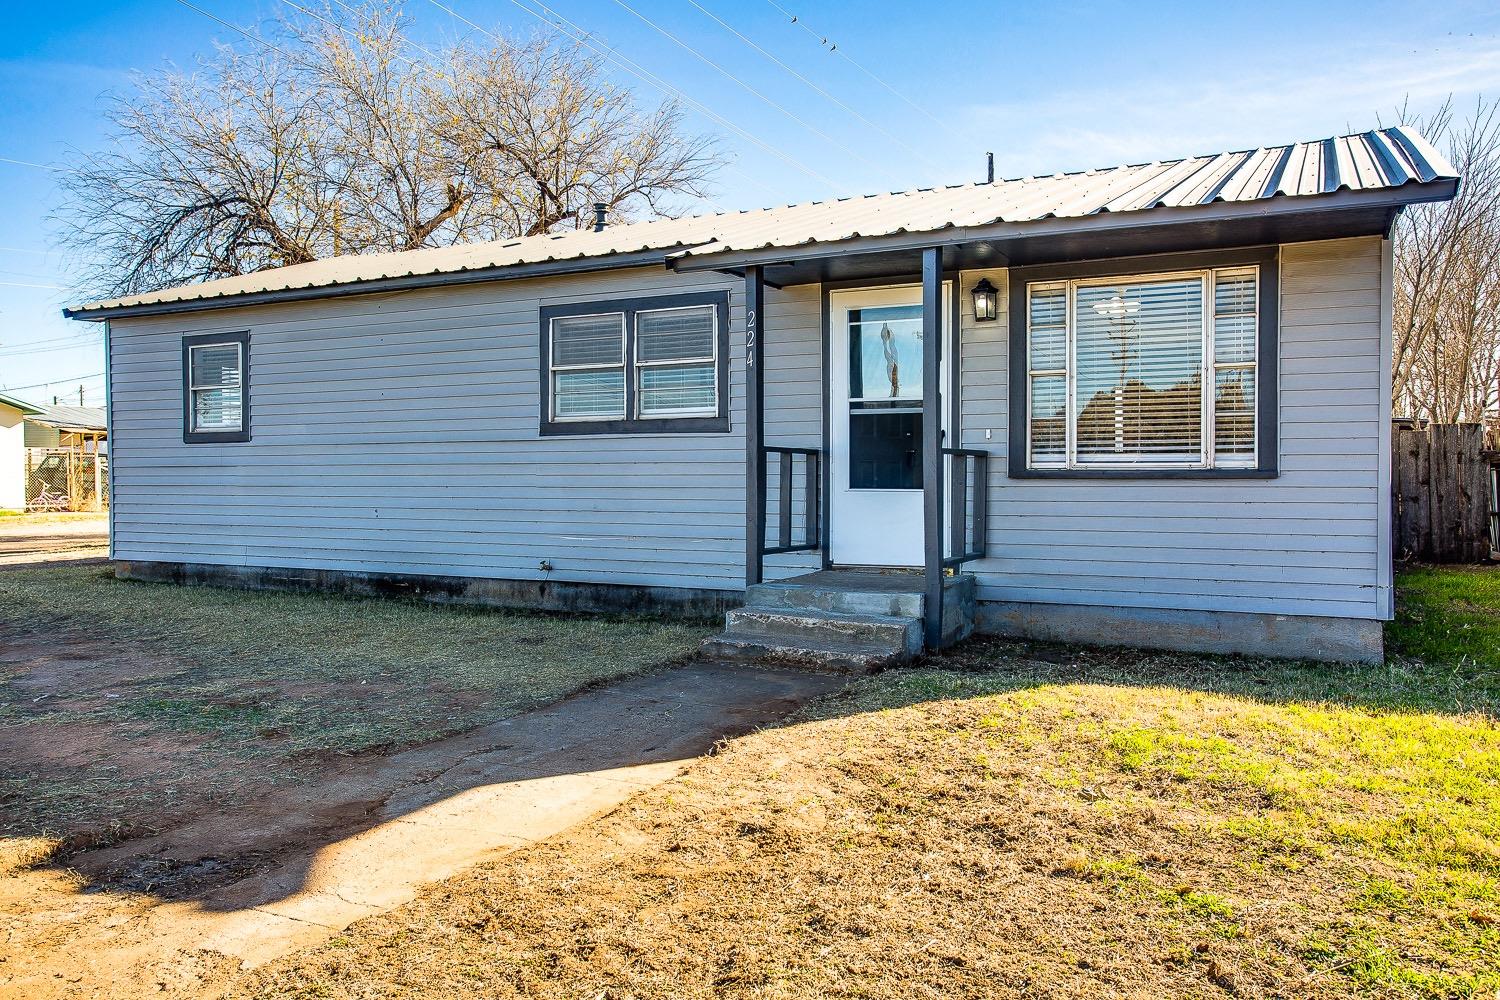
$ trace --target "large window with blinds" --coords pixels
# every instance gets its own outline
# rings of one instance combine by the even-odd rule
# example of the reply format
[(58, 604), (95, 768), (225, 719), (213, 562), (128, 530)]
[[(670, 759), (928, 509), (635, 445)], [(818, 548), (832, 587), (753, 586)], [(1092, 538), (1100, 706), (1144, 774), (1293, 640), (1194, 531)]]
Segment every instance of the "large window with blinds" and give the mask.
[(703, 293), (547, 307), (542, 310), (543, 409), (541, 428), (543, 434), (694, 432), (727, 430), (727, 339), (728, 301), (726, 293)]
[(183, 430), (185, 443), (249, 441), (249, 337), (246, 332), (188, 336), (183, 341)]
[(1264, 303), (1262, 266), (1248, 265), (1116, 276), (1086, 276), (1025, 282), (1022, 305), (1025, 325), (1024, 442), (1026, 471), (1090, 472), (1169, 470), (1230, 471), (1264, 470), (1258, 400)]

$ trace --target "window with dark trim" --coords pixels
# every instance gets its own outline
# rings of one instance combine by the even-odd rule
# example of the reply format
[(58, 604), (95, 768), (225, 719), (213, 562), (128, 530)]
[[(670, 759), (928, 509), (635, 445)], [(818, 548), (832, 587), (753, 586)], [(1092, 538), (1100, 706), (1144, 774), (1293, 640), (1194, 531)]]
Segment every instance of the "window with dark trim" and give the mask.
[(1012, 477), (1147, 478), (1271, 477), (1277, 470), (1276, 386), (1278, 301), (1275, 248), (1228, 253), (1193, 254), (1012, 269), (1010, 467)]
[(241, 442), (250, 440), (249, 336), (246, 331), (226, 334), (207, 334), (184, 337), (182, 343), (183, 409), (183, 438), (185, 443)]
[(728, 292), (708, 292), (593, 302), (543, 307), (540, 314), (541, 401), (540, 431), (543, 435), (723, 432), (728, 430)]

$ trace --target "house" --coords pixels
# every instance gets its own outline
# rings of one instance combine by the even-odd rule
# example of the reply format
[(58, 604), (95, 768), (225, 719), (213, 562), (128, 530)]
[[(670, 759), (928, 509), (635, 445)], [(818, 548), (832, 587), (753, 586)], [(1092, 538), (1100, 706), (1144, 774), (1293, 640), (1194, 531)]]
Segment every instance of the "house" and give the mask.
[(35, 413), (26, 416), (24, 428), (26, 491), (27, 507), (33, 510), (99, 511), (107, 504), (107, 419), (103, 408), (63, 405), (37, 404)]
[(314, 586), (552, 608), (670, 608), (731, 614), (720, 651), (908, 652), (979, 632), (1328, 658), (1376, 659), (1393, 608), (1389, 478), (1392, 223), (1406, 204), (1452, 198), (1459, 178), (1418, 133), (1393, 128), (1325, 140), (1105, 169), (618, 226), (451, 248), (339, 258), (73, 307), (65, 315), (107, 323), (114, 489), (112, 550), (120, 576), (265, 587)]
[(107, 421), (104, 409), (99, 407), (39, 404), (25, 422), (24, 445), (28, 448), (59, 448), (91, 453), (105, 450), (107, 435)]
[(38, 407), (0, 392), (0, 510), (11, 511), (25, 510), (26, 504), (26, 479), (24, 441), (24, 421), (28, 416), (40, 412)]

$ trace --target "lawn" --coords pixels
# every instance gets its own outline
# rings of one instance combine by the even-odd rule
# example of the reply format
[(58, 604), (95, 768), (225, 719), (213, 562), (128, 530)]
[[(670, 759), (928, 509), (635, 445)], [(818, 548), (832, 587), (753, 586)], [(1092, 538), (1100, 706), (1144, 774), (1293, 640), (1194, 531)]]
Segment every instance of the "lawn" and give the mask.
[(690, 653), (711, 626), (640, 618), (564, 616), (499, 612), (408, 602), (156, 585), (116, 580), (107, 567), (7, 568), (0, 579), (0, 761), (0, 847), (9, 846), (13, 861), (70, 844), (88, 844), (158, 828), (200, 811), (243, 803), (269, 784), (312, 780), (347, 760), (429, 740), (556, 700), (588, 685), (650, 668)]
[(1500, 618), (1500, 576), (1493, 570), (1422, 570), (1401, 579), (1402, 618), (1391, 628), (1392, 660), (1379, 668), (1070, 648), (981, 639), (909, 669), (862, 680), (780, 728), (747, 736), (599, 821), (446, 882), (399, 910), (358, 923), (327, 946), (246, 975), (229, 992), (246, 997), (893, 997), (1098, 996), (1495, 997), (1500, 988), (1500, 737), (1495, 630)]

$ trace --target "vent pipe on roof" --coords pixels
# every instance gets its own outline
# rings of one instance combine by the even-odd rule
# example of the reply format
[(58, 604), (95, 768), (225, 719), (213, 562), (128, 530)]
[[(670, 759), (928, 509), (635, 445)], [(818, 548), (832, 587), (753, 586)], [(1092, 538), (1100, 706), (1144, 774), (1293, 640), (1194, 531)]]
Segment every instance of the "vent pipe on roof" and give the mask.
[(593, 205), (595, 216), (593, 231), (597, 232), (602, 231), (606, 228), (607, 222), (606, 215), (607, 209), (607, 205), (601, 202), (597, 202)]
[(993, 183), (995, 180), (994, 157), (993, 152), (987, 152), (987, 183)]

